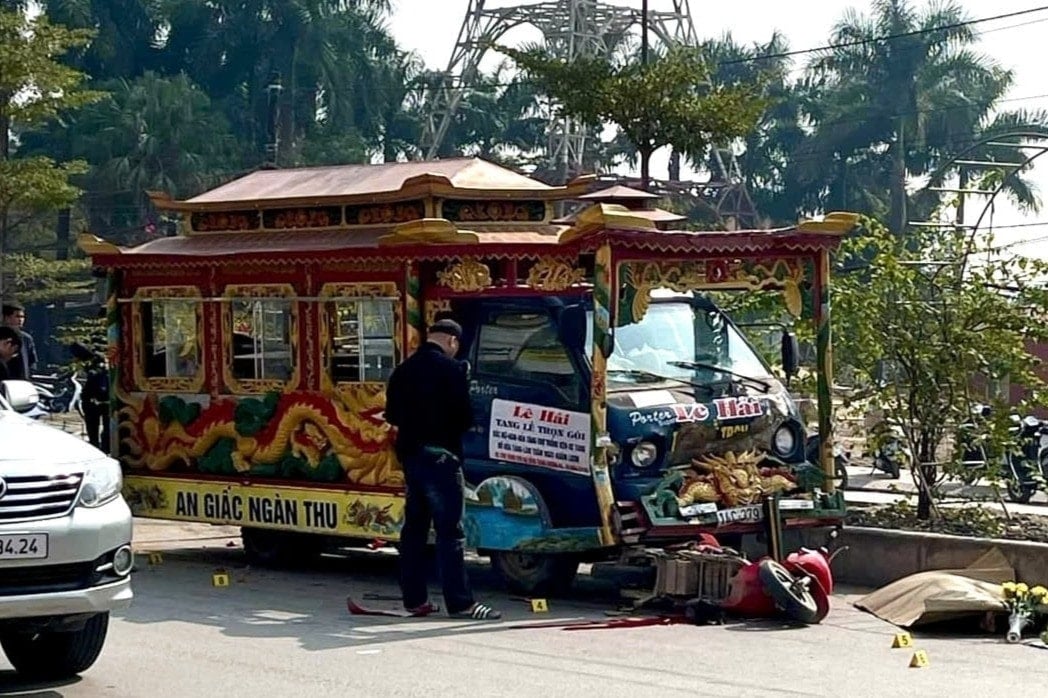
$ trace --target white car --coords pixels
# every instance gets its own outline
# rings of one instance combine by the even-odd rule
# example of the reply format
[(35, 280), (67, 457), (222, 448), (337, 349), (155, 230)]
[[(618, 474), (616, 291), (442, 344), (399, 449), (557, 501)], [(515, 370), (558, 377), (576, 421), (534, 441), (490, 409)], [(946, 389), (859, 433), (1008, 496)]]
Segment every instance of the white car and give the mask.
[(131, 513), (121, 494), (122, 476), (119, 464), (88, 443), (53, 426), (27, 418), (20, 413), (31, 412), (39, 398), (35, 388), (25, 380), (0, 382), (0, 646), (18, 673), (43, 680), (70, 677), (88, 669), (99, 656), (106, 637), (110, 611), (127, 608), (132, 600), (130, 576), (133, 565)]

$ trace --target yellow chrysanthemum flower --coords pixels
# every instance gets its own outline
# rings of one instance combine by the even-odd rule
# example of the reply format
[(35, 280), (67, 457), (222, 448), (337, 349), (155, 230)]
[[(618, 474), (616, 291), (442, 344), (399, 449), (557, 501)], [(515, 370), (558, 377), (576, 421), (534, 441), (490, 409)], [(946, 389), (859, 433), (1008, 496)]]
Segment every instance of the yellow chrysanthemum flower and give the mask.
[(1041, 585), (1033, 586), (1030, 591), (1031, 595), (1037, 597), (1041, 597), (1048, 596), (1048, 588)]
[(1005, 582), (1001, 585), (1003, 591), (1007, 593), (1014, 593), (1016, 589), (1016, 584), (1013, 582)]
[(1020, 595), (1024, 595), (1029, 592), (1029, 588), (1027, 584), (1019, 582), (1021, 583), (1016, 584), (1016, 593)]

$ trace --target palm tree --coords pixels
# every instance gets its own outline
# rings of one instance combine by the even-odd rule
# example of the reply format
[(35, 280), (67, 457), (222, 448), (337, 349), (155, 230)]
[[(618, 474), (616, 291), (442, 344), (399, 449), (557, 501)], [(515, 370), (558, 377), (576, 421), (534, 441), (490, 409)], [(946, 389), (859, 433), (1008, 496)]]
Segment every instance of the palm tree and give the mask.
[(188, 196), (198, 193), (235, 173), (242, 158), (239, 143), (232, 134), (225, 119), (213, 106), (207, 95), (184, 75), (169, 79), (147, 73), (134, 81), (121, 80), (106, 84), (112, 94), (108, 100), (85, 108), (70, 128), (75, 155), (88, 161), (93, 167), (83, 183), (89, 221), (96, 230), (130, 242), (147, 226), (149, 213), (146, 191), (165, 190), (175, 196)]
[[(741, 140), (742, 150), (738, 158), (746, 187), (759, 213), (777, 222), (794, 222), (801, 207), (789, 180), (792, 154), (805, 141), (806, 133), (803, 124), (805, 119), (806, 93), (790, 79), (791, 60), (784, 56), (790, 49), (784, 37), (776, 31), (767, 41), (746, 45), (738, 44), (729, 32), (719, 38), (703, 42), (700, 47), (713, 69), (710, 80), (716, 85), (747, 84), (761, 84), (767, 107), (754, 129)], [(713, 170), (712, 163), (704, 162), (708, 169)]]
[[(821, 96), (809, 115), (815, 132), (795, 153), (797, 180), (807, 199), (838, 195), (842, 201), (862, 201), (887, 217), (893, 230), (903, 233), (907, 220), (906, 172), (926, 172), (954, 144), (959, 133), (968, 139), (1012, 83), (1012, 74), (972, 50), (978, 36), (965, 24), (966, 14), (956, 2), (932, 3), (918, 13), (908, 0), (874, 0), (869, 17), (849, 10), (833, 31), (831, 40), (837, 47), (819, 54), (809, 66), (809, 86)], [(871, 187), (882, 187), (888, 194), (887, 205)]]
[(51, 21), (72, 28), (89, 28), (96, 31), (96, 35), (86, 48), (72, 56), (72, 64), (98, 81), (123, 78), (134, 78), (146, 71), (157, 67), (160, 56), (156, 46), (156, 40), (161, 30), (160, 5), (156, 0), (46, 0), (42, 3), (45, 13)]
[(262, 0), (246, 3), (236, 0), (217, 0), (202, 5), (171, 0), (164, 46), (165, 70), (169, 75), (184, 71), (220, 103), (235, 128), (259, 148), (274, 137), (268, 125), (271, 115), (270, 88), (278, 89), (276, 130), (280, 138), (281, 164), (299, 163), (305, 141), (313, 131), (354, 133), (377, 141), (380, 111), (372, 94), (381, 82), (387, 63), (397, 61), (397, 47), (383, 21), (389, 9), (389, 0)]

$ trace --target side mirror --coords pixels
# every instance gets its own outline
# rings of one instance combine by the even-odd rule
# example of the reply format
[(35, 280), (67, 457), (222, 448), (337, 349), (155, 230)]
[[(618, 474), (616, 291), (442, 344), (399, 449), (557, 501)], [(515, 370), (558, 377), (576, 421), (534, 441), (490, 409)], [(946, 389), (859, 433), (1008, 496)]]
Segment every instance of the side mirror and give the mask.
[(602, 354), (605, 359), (611, 356), (614, 349), (615, 340), (614, 329), (613, 327), (610, 332), (606, 334), (600, 348)]
[(39, 403), (40, 397), (38, 390), (31, 382), (20, 380), (8, 380), (2, 382), (2, 393), (13, 410), (20, 413), (24, 413), (33, 409)]
[(799, 366), (799, 345), (796, 336), (787, 330), (782, 333), (782, 346), (781, 348), (783, 369), (788, 381), (797, 373)]
[(573, 305), (563, 309), (559, 317), (558, 329), (560, 341), (567, 347), (571, 349), (585, 349), (587, 315), (583, 305)]

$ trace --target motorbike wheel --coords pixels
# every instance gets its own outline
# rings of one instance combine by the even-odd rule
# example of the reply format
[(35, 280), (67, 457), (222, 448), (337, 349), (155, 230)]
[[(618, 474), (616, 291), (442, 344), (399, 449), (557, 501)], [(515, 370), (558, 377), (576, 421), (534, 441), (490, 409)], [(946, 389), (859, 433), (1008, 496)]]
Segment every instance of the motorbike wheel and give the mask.
[(813, 624), (818, 621), (819, 613), (818, 605), (807, 587), (784, 567), (774, 560), (768, 559), (759, 564), (758, 575), (765, 589), (774, 600), (777, 606), (792, 620), (806, 624)]
[(1006, 484), (1006, 490), (1009, 500), (1014, 503), (1023, 504), (1028, 503), (1035, 491), (1035, 487), (1022, 485), (1009, 478)]

